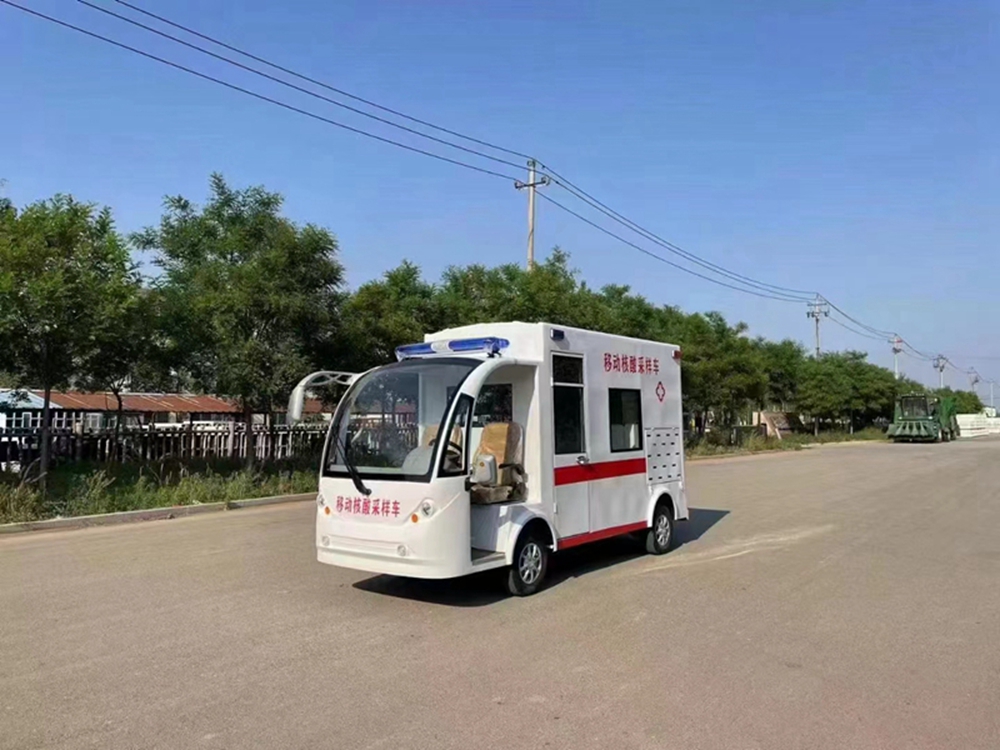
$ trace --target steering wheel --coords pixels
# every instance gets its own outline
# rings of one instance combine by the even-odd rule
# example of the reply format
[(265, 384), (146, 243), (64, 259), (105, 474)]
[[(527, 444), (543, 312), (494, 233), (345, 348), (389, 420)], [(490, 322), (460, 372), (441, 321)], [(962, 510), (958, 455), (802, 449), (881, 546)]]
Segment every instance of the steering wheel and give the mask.
[(460, 458), (464, 450), (463, 446), (460, 444), (452, 441), (448, 441), (446, 448), (446, 452), (454, 451)]

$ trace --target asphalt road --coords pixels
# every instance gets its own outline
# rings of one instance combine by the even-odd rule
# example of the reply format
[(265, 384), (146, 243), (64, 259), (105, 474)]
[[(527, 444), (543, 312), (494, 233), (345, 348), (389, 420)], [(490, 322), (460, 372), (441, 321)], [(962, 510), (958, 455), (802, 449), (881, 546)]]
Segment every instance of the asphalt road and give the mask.
[(376, 577), (323, 566), (313, 561), (311, 504), (305, 503), (127, 526), (0, 538), (0, 748), (337, 748), (569, 748), (800, 749), (1000, 747), (1000, 440), (948, 444), (830, 447), (798, 453), (688, 464), (694, 515), (674, 553), (656, 558), (639, 555), (628, 541), (616, 540), (565, 553), (555, 566), (553, 586), (530, 599), (502, 599), (494, 576), (432, 583)]

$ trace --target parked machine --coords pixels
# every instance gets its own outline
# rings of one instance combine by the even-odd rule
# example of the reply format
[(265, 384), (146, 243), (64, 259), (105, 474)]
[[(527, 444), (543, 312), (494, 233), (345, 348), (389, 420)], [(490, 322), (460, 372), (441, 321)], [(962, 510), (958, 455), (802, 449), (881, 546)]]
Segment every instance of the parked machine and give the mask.
[(949, 441), (959, 436), (959, 428), (956, 415), (956, 405), (952, 398), (940, 398), (923, 394), (909, 394), (897, 398), (893, 423), (889, 426), (887, 434), (896, 442), (936, 442)]
[(290, 400), (289, 417), (295, 419), (306, 389), (313, 383), (336, 381), (350, 384), (331, 422), (320, 475), (316, 528), (318, 561), (378, 573), (425, 578), (450, 578), (492, 568), (507, 568), (507, 587), (515, 596), (535, 593), (544, 581), (551, 553), (592, 541), (629, 533), (642, 537), (650, 554), (662, 554), (672, 546), (675, 522), (689, 517), (684, 484), (680, 352), (677, 346), (546, 324), (501, 323), (467, 326), (427, 335), (424, 342), (397, 348), (397, 362), (348, 378), (342, 373), (317, 373), (301, 382)]

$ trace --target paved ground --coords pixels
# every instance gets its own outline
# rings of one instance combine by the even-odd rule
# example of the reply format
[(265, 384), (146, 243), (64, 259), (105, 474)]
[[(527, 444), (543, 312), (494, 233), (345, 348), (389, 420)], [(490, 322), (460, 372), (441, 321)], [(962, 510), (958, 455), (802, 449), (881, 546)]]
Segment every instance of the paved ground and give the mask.
[(854, 446), (688, 465), (695, 514), (679, 549), (660, 559), (636, 555), (629, 543), (618, 540), (565, 553), (551, 588), (528, 600), (498, 598), (493, 577), (434, 584), (368, 576), (318, 565), (313, 559), (310, 503), (121, 527), (0, 538), (0, 748), (480, 748), (768, 748), (1000, 748), (1000, 440), (925, 446)]

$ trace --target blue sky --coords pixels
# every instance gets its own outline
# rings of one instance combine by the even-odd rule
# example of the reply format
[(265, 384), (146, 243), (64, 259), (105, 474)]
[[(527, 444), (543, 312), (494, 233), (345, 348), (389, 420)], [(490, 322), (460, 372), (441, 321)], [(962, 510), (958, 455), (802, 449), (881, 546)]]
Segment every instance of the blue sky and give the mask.
[[(367, 2), (175, 0), (168, 4), (136, 3), (362, 96), (464, 132), (532, 154), (645, 227), (714, 262), (774, 284), (820, 291), (845, 310), (876, 328), (896, 330), (923, 351), (945, 351), (959, 364), (1000, 380), (1000, 253), (1000, 157), (999, 6), (996, 2), (631, 2)], [(526, 199), (508, 183), (394, 149), (243, 96), (0, 6), (0, 172), (6, 195), (20, 205), (62, 191), (113, 207), (120, 227), (129, 231), (157, 221), (164, 193), (204, 199), (209, 172), (220, 171), (235, 185), (261, 184), (285, 194), (290, 217), (323, 225), (337, 233), (352, 285), (374, 277), (408, 257), (434, 279), (448, 263), (524, 261)], [(812, 341), (804, 305), (762, 300), (703, 282), (636, 253), (540, 201), (536, 239), (539, 252), (560, 244), (589, 284), (624, 283), (655, 301), (745, 320), (754, 334)], [(354, 125), (395, 134), (361, 118), (257, 80), (66, 0), (20, 0), (24, 4)], [(872, 360), (891, 367), (890, 347), (825, 324), (824, 347), (870, 350)], [(923, 381), (937, 381), (930, 365), (903, 358), (904, 372)], [(966, 376), (951, 370), (949, 384), (967, 386)], [(93, 1), (125, 12), (110, 0)]]

